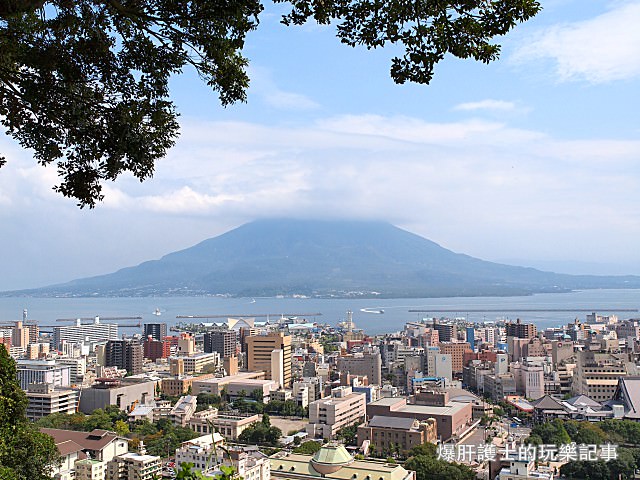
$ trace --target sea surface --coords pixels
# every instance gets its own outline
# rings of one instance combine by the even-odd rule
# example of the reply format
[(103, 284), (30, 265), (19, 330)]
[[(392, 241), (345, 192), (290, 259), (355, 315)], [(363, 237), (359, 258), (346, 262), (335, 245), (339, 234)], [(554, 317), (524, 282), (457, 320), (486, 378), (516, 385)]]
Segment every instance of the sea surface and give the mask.
[[(351, 309), (356, 326), (371, 334), (400, 331), (406, 321), (417, 321), (426, 317), (464, 317), (470, 321), (481, 322), (520, 318), (525, 322), (533, 322), (541, 329), (563, 325), (577, 318), (584, 320), (588, 312), (603, 314), (616, 314), (621, 319), (640, 318), (639, 312), (615, 312), (622, 309), (640, 309), (640, 290), (584, 290), (570, 292), (508, 297), (468, 297), (412, 299), (335, 299), (289, 298), (154, 297), (130, 298), (52, 298), (18, 297), (0, 298), (0, 324), (20, 319), (24, 308), (28, 310), (28, 318), (40, 321), (43, 331), (50, 330), (43, 326), (70, 324), (55, 319), (89, 317), (142, 317), (141, 322), (165, 322), (170, 326), (179, 322), (178, 315), (215, 315), (248, 316), (255, 314), (269, 314), (272, 319), (281, 315), (303, 317), (310, 321), (333, 325), (346, 319), (347, 311)], [(129, 333), (141, 332), (139, 328), (132, 327), (122, 331)], [(383, 310), (385, 313), (367, 313), (360, 309)], [(114, 323), (137, 323), (138, 320), (122, 320)], [(427, 310), (421, 313), (410, 313), (412, 309)], [(225, 321), (221, 318), (208, 320), (204, 319), (195, 321)], [(153, 315), (156, 309), (160, 309), (161, 315)], [(437, 312), (437, 310), (450, 310), (450, 312)]]

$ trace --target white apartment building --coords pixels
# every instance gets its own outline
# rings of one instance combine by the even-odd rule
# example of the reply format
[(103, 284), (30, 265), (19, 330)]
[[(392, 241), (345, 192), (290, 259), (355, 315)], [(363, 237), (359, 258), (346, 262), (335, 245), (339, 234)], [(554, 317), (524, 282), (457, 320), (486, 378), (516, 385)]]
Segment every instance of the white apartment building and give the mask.
[(44, 383), (59, 387), (66, 387), (70, 386), (70, 367), (66, 366), (58, 365), (52, 360), (25, 360), (19, 359), (17, 362), (17, 378), (23, 391), (28, 389), (29, 384), (40, 384)]
[(88, 345), (98, 343), (103, 343), (108, 340), (118, 340), (118, 324), (110, 324), (100, 323), (99, 317), (96, 317), (93, 324), (81, 324), (79, 319), (75, 325), (56, 326), (53, 330), (52, 345), (53, 349), (59, 349), (63, 342), (74, 344), (82, 343)]
[(107, 465), (106, 476), (106, 480), (154, 480), (161, 476), (162, 467), (160, 458), (161, 457), (131, 452), (114, 457)]
[(344, 427), (352, 425), (365, 417), (366, 411), (366, 397), (364, 393), (353, 393), (352, 388), (341, 386), (333, 389), (331, 397), (315, 401), (309, 404), (309, 422), (306, 428), (307, 433), (314, 438), (321, 437), (326, 439), (330, 439), (334, 438), (337, 432)]

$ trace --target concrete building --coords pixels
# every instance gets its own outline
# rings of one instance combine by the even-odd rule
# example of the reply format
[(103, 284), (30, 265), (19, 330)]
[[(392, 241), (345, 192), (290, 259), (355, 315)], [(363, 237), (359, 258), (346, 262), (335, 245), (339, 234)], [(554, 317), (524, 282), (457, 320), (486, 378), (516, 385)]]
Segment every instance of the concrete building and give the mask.
[(90, 459), (83, 459), (75, 461), (75, 480), (105, 480), (107, 464), (98, 460)]
[(624, 354), (601, 353), (590, 351), (582, 351), (576, 354), (577, 362), (574, 372), (571, 392), (575, 395), (584, 395), (599, 402), (604, 402), (614, 397), (620, 377), (637, 374), (637, 366)]
[(142, 373), (143, 357), (143, 347), (137, 340), (129, 339), (123, 339), (119, 340), (110, 340), (106, 343), (105, 352), (105, 358), (106, 366), (115, 366), (121, 369), (125, 369), (129, 375), (136, 375)]
[(30, 331), (29, 327), (25, 326), (22, 321), (17, 321), (14, 326), (12, 330), (12, 346), (17, 347), (27, 348), (29, 343), (30, 335), (29, 336)]
[(517, 394), (517, 390), (515, 377), (513, 373), (504, 373), (506, 374), (492, 375), (484, 375), (484, 392), (489, 395), (489, 397), (495, 401), (502, 401), (506, 396), (515, 395)]
[(204, 351), (208, 353), (217, 352), (221, 358), (235, 356), (237, 352), (237, 336), (236, 331), (228, 329), (219, 330), (208, 332), (204, 334)]
[(457, 327), (455, 324), (447, 323), (438, 323), (434, 318), (433, 329), (438, 332), (438, 336), (439, 342), (450, 342), (456, 339), (457, 335)]
[(154, 480), (160, 476), (162, 471), (161, 457), (131, 452), (130, 452), (114, 457), (107, 465), (106, 476), (105, 480)]
[(447, 394), (436, 397), (432, 405), (425, 405), (407, 404), (407, 398), (385, 398), (367, 405), (367, 416), (371, 418), (376, 415), (380, 416), (415, 419), (419, 421), (425, 421), (431, 418), (435, 419), (437, 423), (437, 435), (441, 441), (458, 438), (467, 432), (473, 422), (473, 411), (471, 403), (449, 401)]
[(202, 381), (208, 379), (214, 378), (214, 374), (205, 374), (197, 377), (191, 376), (182, 376), (174, 378), (168, 378), (162, 379), (161, 388), (162, 393), (171, 396), (181, 396), (187, 394), (192, 387), (193, 381)]
[(50, 345), (47, 343), (28, 343), (26, 351), (26, 355), (28, 359), (37, 359), (46, 357), (49, 353), (50, 349)]
[[(203, 393), (217, 395), (221, 395), (223, 390), (228, 390), (227, 387), (231, 384), (240, 384), (248, 380), (261, 380), (265, 378), (265, 372), (242, 372), (236, 375), (212, 378), (206, 377), (208, 378), (199, 377), (192, 382), (192, 392), (194, 396)], [(255, 384), (250, 383), (246, 383), (244, 388), (246, 392), (251, 392), (250, 388)], [(242, 387), (235, 386), (234, 389), (242, 389)]]
[(536, 336), (537, 332), (537, 328), (534, 324), (530, 324), (522, 323), (520, 319), (518, 318), (515, 323), (511, 322), (507, 322), (505, 326), (506, 330), (506, 336), (524, 339), (528, 339)]
[(406, 470), (402, 465), (362, 460), (355, 460), (347, 451), (344, 446), (332, 443), (323, 446), (314, 456), (291, 453), (283, 450), (270, 457), (271, 469), (271, 476), (276, 479), (287, 480), (317, 480), (321, 479), (336, 480), (415, 480), (415, 472)]
[(171, 354), (171, 346), (170, 341), (164, 340), (155, 340), (152, 336), (148, 336), (144, 342), (143, 347), (143, 353), (144, 357), (153, 361), (163, 358), (168, 358)]
[(362, 447), (363, 443), (368, 440), (378, 455), (390, 455), (398, 451), (405, 454), (414, 447), (428, 443), (437, 443), (437, 422), (433, 418), (422, 421), (412, 418), (374, 416), (365, 424), (359, 426), (357, 432), (358, 446)]
[(145, 323), (143, 326), (143, 337), (146, 338), (150, 336), (157, 341), (162, 341), (167, 335), (167, 323)]
[(543, 366), (525, 362), (526, 363), (515, 363), (510, 366), (515, 379), (516, 387), (517, 392), (529, 399), (533, 399), (534, 400), (543, 397), (545, 393), (544, 388), (545, 384), (544, 379), (544, 371)]
[(348, 373), (359, 376), (367, 376), (371, 384), (382, 385), (382, 375), (381, 373), (382, 361), (380, 353), (363, 353), (338, 357), (337, 362), (337, 371), (341, 373)]
[(217, 432), (229, 441), (236, 441), (241, 433), (247, 428), (256, 423), (261, 421), (261, 417), (256, 414), (241, 414), (219, 413), (216, 408), (210, 408), (194, 414), (188, 422), (188, 427), (198, 433), (205, 435), (209, 435), (214, 432)]
[(441, 355), (442, 354), (451, 356), (451, 362), (453, 373), (462, 373), (464, 364), (464, 358), (465, 352), (472, 351), (468, 342), (443, 342), (441, 341), (439, 346)]
[(29, 384), (49, 384), (55, 387), (70, 387), (71, 370), (70, 367), (56, 364), (54, 360), (23, 360), (19, 359), (17, 362), (17, 378), (23, 391), (28, 389)]
[(198, 353), (188, 356), (170, 357), (169, 360), (170, 366), (178, 364), (183, 366), (173, 371), (181, 374), (190, 374), (203, 372), (204, 370), (211, 369), (215, 369), (221, 365), (219, 353), (215, 352), (213, 353)]
[(321, 437), (325, 439), (330, 439), (335, 438), (336, 433), (344, 427), (350, 426), (360, 421), (365, 417), (366, 411), (366, 402), (365, 395), (360, 393), (353, 393), (351, 387), (338, 387), (333, 389), (331, 397), (315, 401), (309, 404), (309, 421), (306, 430), (309, 435), (314, 438)]
[(155, 395), (156, 381), (130, 382), (123, 379), (101, 379), (90, 388), (82, 390), (79, 408), (83, 413), (89, 414), (99, 408), (103, 409), (107, 406), (112, 405), (116, 405), (122, 410), (129, 411), (135, 406), (140, 404), (144, 405), (152, 402)]
[(26, 415), (29, 420), (34, 421), (45, 416), (55, 413), (72, 414), (76, 412), (78, 397), (78, 392), (70, 389), (55, 389), (52, 384), (30, 384), (26, 393), (29, 402), (27, 408)]
[(284, 352), (280, 349), (276, 349), (271, 352), (271, 378), (277, 385), (276, 389), (285, 388), (284, 379)]
[(284, 379), (285, 387), (290, 387), (292, 380), (291, 359), (292, 361), (291, 342), (291, 336), (278, 332), (272, 332), (267, 335), (252, 336), (246, 337), (247, 366), (249, 371), (264, 371), (267, 379), (272, 379), (271, 362), (271, 352), (274, 350), (283, 350)]
[(77, 384), (82, 382), (86, 373), (86, 357), (81, 357), (79, 358), (57, 358), (56, 361), (57, 365), (68, 366), (70, 369), (70, 384)]
[(109, 324), (101, 323), (97, 316), (92, 324), (81, 324), (79, 319), (75, 325), (57, 326), (53, 328), (52, 346), (56, 349), (60, 349), (63, 342), (72, 343), (72, 344), (81, 343), (88, 345), (104, 342), (106, 340), (118, 340), (118, 328), (117, 324)]

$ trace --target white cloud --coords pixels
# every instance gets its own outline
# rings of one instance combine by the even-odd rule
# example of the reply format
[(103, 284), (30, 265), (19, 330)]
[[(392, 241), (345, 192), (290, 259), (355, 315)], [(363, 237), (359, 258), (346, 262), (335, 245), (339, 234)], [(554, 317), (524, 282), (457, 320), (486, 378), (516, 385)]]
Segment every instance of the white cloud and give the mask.
[(255, 94), (262, 98), (265, 103), (274, 108), (282, 110), (313, 110), (321, 107), (318, 103), (304, 94), (284, 90), (277, 85), (270, 71), (264, 68), (253, 66), (248, 70), (251, 80), (249, 94)]
[(569, 81), (582, 80), (597, 84), (640, 77), (640, 3), (636, 1), (615, 2), (610, 10), (592, 19), (573, 23), (559, 24), (540, 31), (531, 38), (524, 40), (525, 44), (516, 51), (512, 59), (520, 64), (547, 59), (555, 63), (555, 75), (559, 81)]
[(453, 110), (466, 111), (486, 110), (503, 111), (512, 111), (516, 109), (515, 103), (511, 102), (504, 101), (491, 99), (482, 100), (482, 101), (463, 103), (454, 106)]

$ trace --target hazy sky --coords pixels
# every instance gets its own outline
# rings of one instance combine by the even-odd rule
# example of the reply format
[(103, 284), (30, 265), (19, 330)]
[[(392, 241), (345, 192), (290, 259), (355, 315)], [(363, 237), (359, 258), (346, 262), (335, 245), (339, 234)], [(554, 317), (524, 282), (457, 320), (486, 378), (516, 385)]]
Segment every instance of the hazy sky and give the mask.
[(489, 65), (449, 58), (438, 66), (431, 86), (395, 85), (388, 77), (392, 50), (369, 51), (342, 46), (329, 28), (310, 25), (300, 28), (280, 26), (278, 10), (269, 6), (258, 30), (250, 35), (245, 53), (251, 59), (251, 84), (248, 103), (221, 109), (215, 96), (190, 72), (172, 81), (172, 91), (181, 113), (182, 134), (177, 146), (158, 165), (154, 179), (143, 184), (128, 176), (105, 186), (106, 200), (94, 210), (79, 210), (73, 200), (62, 198), (50, 189), (57, 181), (55, 167), (44, 169), (7, 137), (0, 137), (0, 149), (10, 160), (0, 171), (0, 289), (28, 288), (108, 272), (184, 248), (255, 218), (272, 216), (364, 218), (386, 220), (455, 250), (489, 260), (508, 261), (569, 272), (640, 274), (640, 28), (640, 1), (542, 0), (544, 12), (503, 39), (502, 59)]

